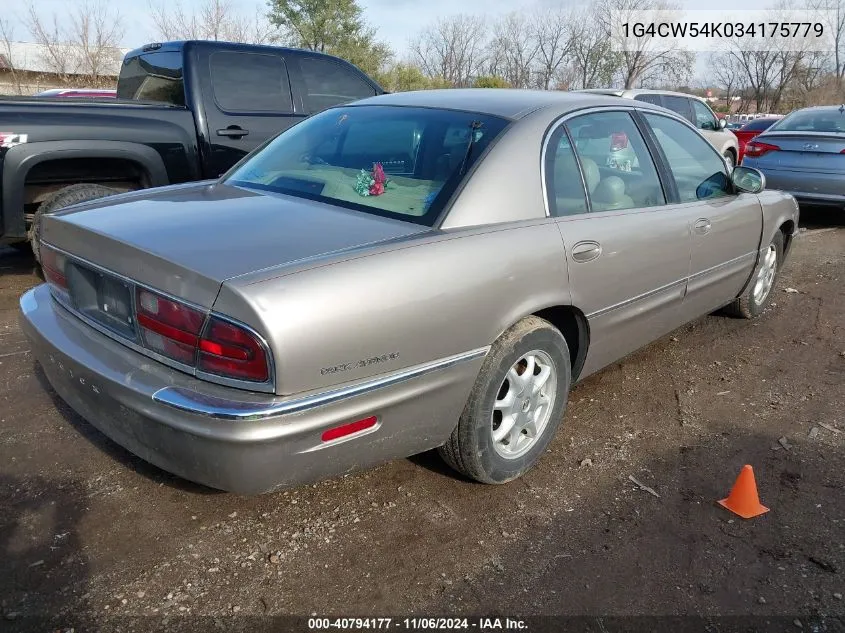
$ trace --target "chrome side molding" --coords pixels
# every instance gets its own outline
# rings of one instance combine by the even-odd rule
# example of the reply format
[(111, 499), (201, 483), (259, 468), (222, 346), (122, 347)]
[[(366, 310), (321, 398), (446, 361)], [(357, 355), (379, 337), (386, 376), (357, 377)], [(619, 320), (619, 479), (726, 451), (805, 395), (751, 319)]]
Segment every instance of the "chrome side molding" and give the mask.
[(254, 421), (304, 411), (368, 393), (375, 390), (395, 385), (424, 375), (431, 372), (444, 369), (485, 356), (491, 347), (488, 346), (420, 365), (345, 387), (333, 389), (307, 396), (274, 402), (260, 403), (220, 398), (181, 387), (165, 387), (155, 392), (152, 397), (154, 401), (193, 414), (224, 420)]

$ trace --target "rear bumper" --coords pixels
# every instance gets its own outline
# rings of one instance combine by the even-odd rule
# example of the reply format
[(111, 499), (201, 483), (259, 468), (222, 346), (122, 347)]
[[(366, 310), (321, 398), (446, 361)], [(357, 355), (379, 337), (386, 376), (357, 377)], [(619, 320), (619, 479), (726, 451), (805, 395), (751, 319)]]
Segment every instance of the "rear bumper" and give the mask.
[[(802, 171), (776, 170), (768, 168), (762, 170), (766, 178), (766, 188), (781, 190), (793, 195), (800, 204), (820, 205), (838, 207), (845, 207), (845, 175)], [(753, 163), (745, 162), (749, 166), (754, 167)]]
[[(54, 389), (73, 409), (111, 439), (147, 461), (187, 479), (216, 488), (246, 494), (257, 493), (302, 484), (424, 451), (444, 443), (456, 424), (487, 350), (482, 349), (330, 391), (285, 398), (242, 391), (202, 381), (145, 358), (94, 330), (56, 304), (45, 284), (25, 293), (20, 300), (22, 324), (37, 359)], [(324, 430), (371, 416), (377, 416), (377, 426), (331, 442), (321, 441)]]

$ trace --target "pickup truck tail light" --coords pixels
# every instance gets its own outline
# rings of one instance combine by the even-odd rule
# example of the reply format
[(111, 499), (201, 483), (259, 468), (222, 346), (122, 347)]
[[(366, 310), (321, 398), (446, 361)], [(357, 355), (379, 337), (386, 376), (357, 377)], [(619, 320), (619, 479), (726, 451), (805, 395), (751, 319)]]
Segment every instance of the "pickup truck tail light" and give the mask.
[(206, 313), (175, 300), (165, 297), (146, 289), (138, 289), (136, 297), (137, 320), (144, 346), (155, 352), (206, 373), (233, 379), (257, 382), (267, 382), (270, 373), (267, 354), (261, 341), (247, 329), (213, 315), (206, 319)]
[(745, 149), (745, 156), (747, 156), (755, 158), (760, 157), (771, 151), (777, 151), (781, 149), (779, 146), (755, 140), (747, 142)]

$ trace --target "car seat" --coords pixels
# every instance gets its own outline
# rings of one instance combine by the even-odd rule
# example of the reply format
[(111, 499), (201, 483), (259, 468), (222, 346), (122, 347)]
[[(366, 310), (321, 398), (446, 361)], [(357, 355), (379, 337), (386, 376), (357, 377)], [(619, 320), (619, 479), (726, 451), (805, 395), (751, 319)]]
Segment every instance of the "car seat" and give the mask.
[(593, 209), (593, 211), (600, 211), (631, 208), (635, 206), (633, 199), (625, 193), (625, 181), (621, 178), (617, 176), (607, 176), (598, 182), (591, 197)]

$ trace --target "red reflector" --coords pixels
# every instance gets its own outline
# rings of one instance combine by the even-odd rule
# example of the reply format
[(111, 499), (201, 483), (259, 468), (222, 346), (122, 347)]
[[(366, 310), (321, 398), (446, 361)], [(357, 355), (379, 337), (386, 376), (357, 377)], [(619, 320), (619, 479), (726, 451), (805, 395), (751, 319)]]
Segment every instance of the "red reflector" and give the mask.
[(611, 137), (611, 151), (619, 151), (626, 148), (628, 145), (628, 139), (627, 135), (623, 131), (618, 133), (613, 133)]
[(322, 441), (327, 442), (356, 433), (375, 426), (377, 422), (377, 416), (371, 416), (371, 417), (350, 423), (324, 431), (321, 437)]

